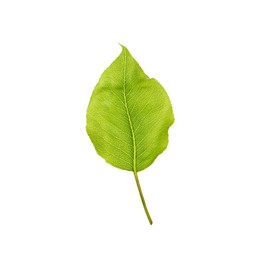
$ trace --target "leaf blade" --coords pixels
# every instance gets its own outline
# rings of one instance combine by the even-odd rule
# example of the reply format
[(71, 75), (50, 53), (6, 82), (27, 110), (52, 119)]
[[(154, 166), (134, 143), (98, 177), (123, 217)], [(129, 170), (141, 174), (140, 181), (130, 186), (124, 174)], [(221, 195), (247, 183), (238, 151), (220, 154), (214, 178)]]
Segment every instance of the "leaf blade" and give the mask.
[[(93, 92), (87, 111), (87, 131), (98, 154), (104, 158), (107, 162), (116, 167), (124, 170), (133, 171), (140, 171), (150, 166), (159, 154), (165, 150), (168, 144), (168, 129), (173, 124), (174, 120), (170, 99), (165, 91), (158, 81), (154, 79), (150, 79), (132, 56), (126, 47), (122, 46), (122, 51), (112, 64), (103, 72)], [(116, 157), (120, 158), (121, 162), (116, 161)], [(123, 165), (122, 161), (126, 162)]]

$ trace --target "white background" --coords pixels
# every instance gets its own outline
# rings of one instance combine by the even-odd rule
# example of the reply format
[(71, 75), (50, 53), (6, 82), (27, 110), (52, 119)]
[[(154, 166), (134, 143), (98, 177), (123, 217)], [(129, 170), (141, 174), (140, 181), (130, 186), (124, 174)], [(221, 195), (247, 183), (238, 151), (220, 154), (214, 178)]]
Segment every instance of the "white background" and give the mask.
[[(2, 1), (0, 3), (0, 260), (6, 260), (103, 259), (161, 259), (165, 260), (260, 259), (260, 94), (260, 14), (259, 1), (220, 0), (216, 1), (62, 1)], [(125, 45), (150, 77), (154, 77), (162, 83), (171, 98), (176, 120), (169, 132), (171, 140), (166, 151), (158, 157), (154, 164), (139, 175), (143, 190), (154, 224), (150, 226), (144, 213), (134, 180), (133, 174), (112, 167), (97, 155), (85, 131), (85, 114), (91, 93), (102, 72), (121, 52), (118, 42)]]

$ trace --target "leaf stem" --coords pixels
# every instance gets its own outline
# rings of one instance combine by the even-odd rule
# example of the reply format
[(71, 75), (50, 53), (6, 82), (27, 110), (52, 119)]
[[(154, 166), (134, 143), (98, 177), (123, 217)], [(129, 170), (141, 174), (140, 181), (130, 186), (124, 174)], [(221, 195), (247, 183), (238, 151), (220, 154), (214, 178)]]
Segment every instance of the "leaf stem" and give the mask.
[(149, 222), (152, 226), (153, 222), (150, 215), (147, 207), (146, 204), (142, 191), (139, 180), (138, 175), (136, 171), (134, 171), (134, 175), (137, 186), (139, 193), (143, 206), (144, 209)]

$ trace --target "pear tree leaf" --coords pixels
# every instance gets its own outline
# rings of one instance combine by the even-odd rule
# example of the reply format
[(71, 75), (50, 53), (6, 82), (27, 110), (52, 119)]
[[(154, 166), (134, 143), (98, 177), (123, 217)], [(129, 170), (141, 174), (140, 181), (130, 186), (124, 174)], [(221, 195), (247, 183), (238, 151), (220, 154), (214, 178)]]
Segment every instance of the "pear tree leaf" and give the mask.
[(150, 224), (152, 224), (152, 220), (148, 211), (141, 188), (138, 177), (138, 173), (151, 165), (159, 154), (165, 150), (168, 144), (168, 130), (174, 121), (174, 117), (170, 100), (165, 90), (156, 79), (148, 77), (130, 53), (127, 48), (122, 45), (122, 52), (103, 73), (93, 91), (87, 110), (87, 123), (86, 130), (98, 154), (102, 157), (110, 164), (123, 170), (132, 171), (134, 175), (143, 206)]

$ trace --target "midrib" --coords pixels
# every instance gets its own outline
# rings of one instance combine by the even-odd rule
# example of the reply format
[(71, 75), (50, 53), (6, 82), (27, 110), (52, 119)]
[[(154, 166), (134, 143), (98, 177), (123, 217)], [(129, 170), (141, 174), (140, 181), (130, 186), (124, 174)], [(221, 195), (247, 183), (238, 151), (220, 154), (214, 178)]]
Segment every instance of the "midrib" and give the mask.
[(134, 173), (137, 173), (136, 168), (136, 144), (134, 131), (132, 122), (128, 108), (126, 94), (126, 51), (124, 48), (124, 86), (123, 84), (124, 90), (124, 102), (126, 110), (126, 111), (128, 118), (131, 131), (132, 135), (133, 147), (133, 169)]

